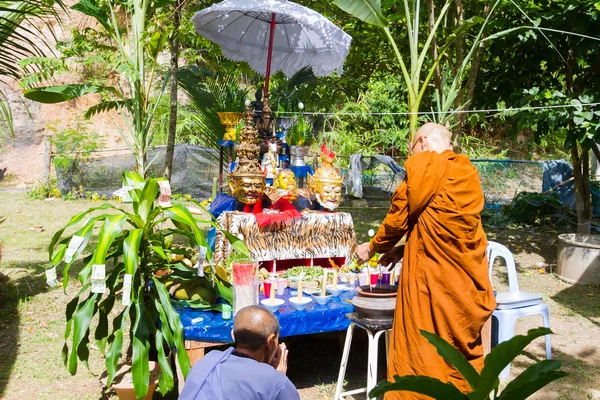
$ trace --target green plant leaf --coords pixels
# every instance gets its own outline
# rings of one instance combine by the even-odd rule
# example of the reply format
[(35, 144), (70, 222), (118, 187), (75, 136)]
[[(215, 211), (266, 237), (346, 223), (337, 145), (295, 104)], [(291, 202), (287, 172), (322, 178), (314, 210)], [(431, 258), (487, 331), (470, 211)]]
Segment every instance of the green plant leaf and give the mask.
[(111, 100), (103, 101), (96, 105), (89, 107), (87, 111), (83, 115), (84, 118), (89, 119), (93, 116), (100, 113), (118, 109), (126, 107), (131, 104), (132, 99), (126, 99), (124, 100)]
[(104, 28), (108, 32), (113, 32), (112, 25), (110, 21), (110, 17), (107, 11), (99, 7), (94, 1), (90, 0), (80, 0), (80, 2), (72, 6), (72, 9), (83, 13), (96, 19)]
[(183, 376), (186, 377), (190, 369), (190, 361), (183, 342), (183, 326), (181, 323), (179, 315), (171, 305), (170, 296), (163, 284), (153, 276), (152, 279), (157, 292), (165, 314), (168, 320), (168, 324), (174, 334), (173, 337), (174, 342), (177, 352), (177, 357)]
[(173, 372), (170, 365), (169, 361), (166, 356), (165, 351), (163, 340), (163, 333), (159, 328), (155, 333), (155, 344), (157, 349), (158, 355), (158, 362), (160, 366), (161, 372), (159, 378), (158, 388), (160, 393), (164, 396), (168, 392), (173, 388), (174, 383), (174, 379)]
[(132, 376), (135, 392), (138, 399), (145, 397), (147, 393), (149, 384), (149, 352), (150, 348), (148, 327), (145, 314), (145, 307), (143, 302), (136, 302), (131, 310), (134, 311), (134, 318), (131, 319), (135, 321), (132, 331)]
[(123, 331), (125, 323), (125, 316), (128, 315), (130, 306), (128, 307), (118, 315), (113, 321), (113, 332), (108, 339), (109, 347), (106, 355), (107, 381), (107, 385), (109, 388), (113, 381), (117, 371), (118, 362), (121, 355), (123, 342)]
[(467, 381), (474, 391), (478, 391), (480, 388), (481, 378), (475, 369), (460, 351), (440, 337), (432, 333), (422, 330), (420, 330), (421, 335), (425, 337), (432, 345), (436, 347), (437, 353), (458, 370)]
[(172, 332), (170, 328), (169, 321), (163, 308), (161, 303), (155, 297), (154, 301), (156, 310), (158, 311), (161, 325), (161, 329), (162, 335), (168, 347), (171, 348), (174, 346), (174, 341)]
[(111, 294), (104, 300), (99, 304), (98, 309), (98, 324), (95, 330), (95, 340), (98, 348), (102, 355), (105, 356), (105, 352), (107, 340), (109, 335), (108, 331), (109, 325), (108, 321), (108, 317), (113, 308), (115, 301), (115, 296)]
[(180, 222), (191, 228), (196, 240), (196, 242), (198, 245), (207, 247), (207, 260), (212, 254), (212, 253), (205, 239), (197, 225), (195, 219), (186, 207), (182, 205), (177, 204), (170, 207), (164, 209), (165, 214), (174, 221)]
[(543, 387), (554, 380), (564, 377), (567, 373), (559, 370), (561, 366), (561, 361), (555, 360), (543, 360), (529, 367), (507, 385), (497, 400), (524, 400)]
[(336, 0), (332, 2), (344, 11), (365, 22), (382, 28), (387, 27), (388, 22), (382, 13), (380, 0)]
[(500, 372), (528, 345), (535, 339), (546, 334), (552, 334), (551, 330), (547, 328), (537, 328), (529, 330), (527, 335), (518, 335), (507, 341), (501, 343), (494, 347), (485, 359), (483, 368), (480, 375), (482, 380), (480, 388), (481, 392), (489, 393), (497, 383)]
[[(69, 277), (68, 272), (72, 264), (80, 255), (87, 246), (89, 242), (95, 223), (99, 220), (106, 218), (106, 215), (102, 215), (94, 218), (89, 221), (86, 225), (79, 230), (73, 234), (73, 236), (77, 235), (83, 238), (83, 242), (81, 243), (79, 247), (74, 254), (71, 262), (67, 263), (63, 269), (63, 290), (66, 295), (67, 285), (68, 287)], [(64, 257), (64, 251), (62, 254), (61, 261)], [(66, 240), (71, 240), (72, 236)]]
[(158, 55), (164, 48), (168, 40), (169, 36), (169, 30), (164, 32), (156, 32), (149, 38), (148, 45), (148, 50), (152, 59), (156, 59)]
[[(70, 227), (80, 222), (87, 216), (91, 213), (98, 210), (113, 209), (117, 208), (107, 202), (99, 206), (91, 208), (82, 213), (75, 216), (70, 219), (68, 223), (54, 234), (52, 239), (48, 248), (49, 252), (49, 257), (52, 261), (54, 252), (54, 248), (56, 244), (60, 239), (65, 230)], [(91, 218), (86, 224), (86, 225), (92, 222)]]
[(92, 264), (105, 264), (108, 250), (116, 237), (121, 233), (123, 226), (127, 219), (126, 215), (115, 214), (117, 215), (113, 215), (107, 216), (98, 235), (98, 242), (92, 260)]
[(125, 267), (125, 271), (127, 274), (134, 275), (139, 264), (139, 258), (140, 244), (144, 233), (144, 229), (138, 228), (140, 229), (135, 229), (129, 232), (129, 235), (125, 239), (123, 243), (123, 258)]
[(93, 316), (96, 302), (100, 294), (90, 294), (90, 296), (78, 309), (75, 313), (73, 319), (73, 342), (72, 351), (69, 360), (69, 374), (74, 375), (77, 371), (77, 362), (79, 346), (89, 332), (89, 325)]
[(380, 396), (387, 392), (404, 390), (427, 395), (437, 400), (468, 400), (468, 397), (464, 394), (451, 383), (444, 383), (434, 378), (418, 376), (407, 376), (401, 377), (395, 374), (393, 383), (385, 380), (380, 382), (369, 394), (369, 399)]
[(129, 171), (125, 171), (122, 175), (123, 179), (123, 185), (125, 186), (129, 186), (134, 188), (141, 189), (144, 187), (145, 181), (142, 175), (139, 174), (134, 172)]
[(138, 206), (136, 212), (141, 218), (144, 222), (144, 224), (148, 223), (150, 214), (154, 206), (154, 200), (156, 199), (160, 189), (156, 179), (148, 179), (145, 184), (140, 196)]
[(42, 103), (49, 104), (59, 103), (72, 100), (91, 93), (112, 92), (116, 92), (113, 87), (102, 86), (89, 84), (69, 84), (66, 85), (43, 87), (28, 89), (24, 90), (23, 93), (24, 97), (30, 100)]
[(234, 249), (238, 253), (243, 255), (248, 258), (253, 258), (248, 248), (243, 241), (234, 235), (227, 231), (221, 228), (218, 223), (210, 221), (210, 224), (223, 233)]

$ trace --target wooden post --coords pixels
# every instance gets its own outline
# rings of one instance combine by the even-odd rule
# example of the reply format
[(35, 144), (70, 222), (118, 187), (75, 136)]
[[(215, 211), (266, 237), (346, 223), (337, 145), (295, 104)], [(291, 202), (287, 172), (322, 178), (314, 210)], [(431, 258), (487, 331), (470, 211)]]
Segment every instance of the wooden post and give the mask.
[(223, 146), (219, 146), (219, 188), (222, 188), (223, 184), (223, 175), (224, 159)]
[(42, 183), (46, 188), (50, 188), (50, 179), (52, 152), (52, 143), (49, 135), (44, 135), (44, 152), (42, 170)]

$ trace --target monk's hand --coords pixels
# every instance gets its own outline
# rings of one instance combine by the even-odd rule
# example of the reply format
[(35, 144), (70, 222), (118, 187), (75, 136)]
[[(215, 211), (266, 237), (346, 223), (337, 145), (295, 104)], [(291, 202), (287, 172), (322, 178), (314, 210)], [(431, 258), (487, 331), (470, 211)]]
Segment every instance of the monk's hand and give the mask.
[(287, 373), (288, 351), (287, 347), (286, 347), (285, 343), (280, 343), (277, 351), (270, 364), (277, 370), (281, 372), (285, 375)]
[(404, 254), (404, 243), (402, 245), (395, 247), (391, 250), (383, 254), (379, 259), (379, 264), (383, 266), (387, 266), (391, 264), (391, 269), (403, 258)]
[(374, 256), (375, 252), (370, 249), (370, 246), (368, 242), (362, 244), (357, 246), (356, 253), (357, 262), (360, 266), (366, 262)]

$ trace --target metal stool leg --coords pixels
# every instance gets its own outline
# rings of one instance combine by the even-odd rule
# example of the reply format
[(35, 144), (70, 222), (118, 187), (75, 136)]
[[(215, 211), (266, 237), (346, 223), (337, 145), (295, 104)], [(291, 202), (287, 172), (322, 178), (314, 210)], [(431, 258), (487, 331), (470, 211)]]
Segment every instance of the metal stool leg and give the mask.
[(385, 337), (386, 355), (386, 363), (389, 363), (389, 356), (390, 340), (391, 330), (386, 330), (385, 333)]
[(381, 330), (376, 332), (374, 336), (371, 330), (367, 330), (369, 337), (369, 352), (368, 356), (369, 360), (368, 372), (367, 381), (367, 399), (371, 399), (368, 394), (377, 384), (378, 358), (378, 346), (380, 339), (381, 335), (388, 331)]
[[(551, 344), (550, 334), (545, 336), (546, 351), (546, 355), (547, 359), (552, 359)], [(550, 328), (549, 320), (548, 307), (546, 306), (543, 310), (542, 314), (544, 325), (546, 328)]]
[(366, 398), (369, 399), (369, 391), (374, 385), (374, 381), (376, 381), (377, 371), (377, 344), (373, 335), (372, 331), (365, 329), (368, 335), (368, 355), (367, 378), (366, 391), (367, 393)]
[(341, 399), (341, 395), (343, 388), (343, 384), (348, 361), (349, 355), (355, 323), (351, 323), (348, 328), (347, 331), (344, 348), (342, 356), (341, 363), (336, 389), (334, 400)]

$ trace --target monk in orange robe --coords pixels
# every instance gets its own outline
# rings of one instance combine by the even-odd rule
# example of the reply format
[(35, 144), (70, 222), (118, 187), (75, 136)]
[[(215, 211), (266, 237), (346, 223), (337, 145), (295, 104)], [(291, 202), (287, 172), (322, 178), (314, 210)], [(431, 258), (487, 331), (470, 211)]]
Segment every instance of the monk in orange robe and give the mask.
[[(382, 266), (398, 262), (403, 256), (404, 260), (401, 271), (388, 360), (388, 379), (392, 381), (394, 375), (404, 376), (411, 375), (435, 377), (443, 382), (450, 382), (463, 392), (471, 392), (471, 388), (458, 371), (437, 354), (436, 348), (420, 334), (420, 329), (437, 334), (458, 349), (479, 372), (483, 366), (483, 351), (481, 331), (496, 305), (488, 273), (486, 252), (487, 242), (480, 218), (484, 199), (477, 171), (465, 155), (457, 155), (451, 149), (450, 134), (446, 128), (440, 125), (428, 123), (418, 130), (411, 146), (413, 154), (405, 163), (406, 179), (395, 191), (389, 212), (372, 241), (358, 246), (357, 255), (360, 263), (369, 259), (376, 253), (386, 253), (379, 259)], [(429, 399), (430, 397), (407, 391), (396, 391), (386, 393), (386, 399)], [(408, 237), (405, 247), (397, 245), (406, 233)]]

